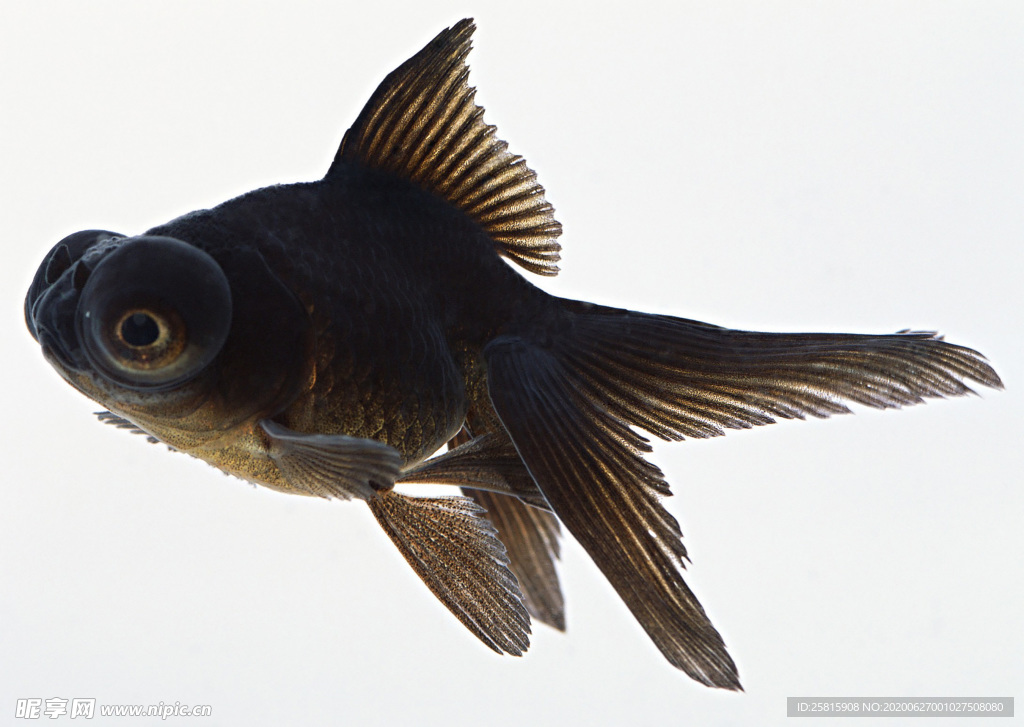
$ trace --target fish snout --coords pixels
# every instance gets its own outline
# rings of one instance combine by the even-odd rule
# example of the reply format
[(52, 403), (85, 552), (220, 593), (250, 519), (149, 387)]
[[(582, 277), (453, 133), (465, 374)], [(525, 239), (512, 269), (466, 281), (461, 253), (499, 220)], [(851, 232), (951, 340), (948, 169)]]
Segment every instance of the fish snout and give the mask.
[[(75, 325), (75, 316), (79, 294), (74, 288), (75, 270), (69, 276), (64, 276), (44, 289), (34, 300), (26, 299), (26, 319), (30, 332), (42, 347), (44, 356), (51, 365), (62, 367), (75, 372), (85, 371), (86, 363), (79, 343)], [(79, 261), (75, 266), (82, 265)]]
[[(32, 337), (42, 344), (39, 327), (42, 319), (47, 317), (47, 313), (54, 301), (51, 291), (70, 272), (70, 280), (74, 286), (76, 282), (80, 292), (91, 269), (86, 265), (77, 266), (87, 252), (98, 244), (124, 238), (121, 234), (103, 230), (85, 230), (68, 235), (57, 243), (47, 254), (38, 268), (26, 296), (24, 311), (26, 324)], [(51, 297), (47, 305), (41, 305), (49, 293)]]

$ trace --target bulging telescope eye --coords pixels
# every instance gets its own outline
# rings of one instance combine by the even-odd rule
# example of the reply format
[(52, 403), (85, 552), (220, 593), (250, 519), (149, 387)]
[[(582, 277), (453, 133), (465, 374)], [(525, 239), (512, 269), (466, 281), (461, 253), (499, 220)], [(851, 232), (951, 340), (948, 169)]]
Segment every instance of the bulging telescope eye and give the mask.
[(220, 266), (206, 252), (174, 238), (150, 236), (129, 239), (105, 256), (87, 278), (78, 306), (77, 325), (86, 356), (101, 374), (125, 386), (138, 389), (168, 388), (193, 377), (205, 368), (222, 349), (230, 328), (232, 305), (229, 284)]

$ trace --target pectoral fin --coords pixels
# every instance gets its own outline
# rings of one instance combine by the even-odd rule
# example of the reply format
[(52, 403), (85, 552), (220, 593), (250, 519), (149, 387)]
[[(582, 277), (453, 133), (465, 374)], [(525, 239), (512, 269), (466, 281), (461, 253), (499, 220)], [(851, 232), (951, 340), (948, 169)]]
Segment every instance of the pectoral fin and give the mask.
[(269, 420), (262, 420), (259, 425), (269, 438), (268, 454), (291, 485), (297, 489), (319, 497), (369, 500), (379, 491), (391, 488), (399, 475), (402, 464), (401, 454), (389, 445), (372, 440), (341, 435), (311, 434), (298, 433)]
[(482, 508), (466, 497), (419, 498), (406, 496), (392, 490), (379, 493), (367, 502), (375, 517), (412, 567), (430, 589), (459, 620), (484, 643), (496, 652), (520, 655), (529, 648), (530, 621), (517, 580), (510, 570), (507, 554), (491, 523), (482, 516)]

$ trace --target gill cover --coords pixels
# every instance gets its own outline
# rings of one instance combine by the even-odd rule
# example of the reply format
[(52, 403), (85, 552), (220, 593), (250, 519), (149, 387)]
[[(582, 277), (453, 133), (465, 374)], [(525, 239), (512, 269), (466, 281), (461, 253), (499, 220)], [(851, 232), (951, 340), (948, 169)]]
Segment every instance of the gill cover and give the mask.
[(218, 264), (208, 253), (171, 237), (143, 236), (127, 240), (101, 259), (86, 281), (76, 312), (78, 336), (88, 360), (100, 374), (126, 387), (137, 389), (167, 388), (193, 377), (207, 366), (221, 350), (229, 332), (232, 312), (232, 298), (227, 278)]

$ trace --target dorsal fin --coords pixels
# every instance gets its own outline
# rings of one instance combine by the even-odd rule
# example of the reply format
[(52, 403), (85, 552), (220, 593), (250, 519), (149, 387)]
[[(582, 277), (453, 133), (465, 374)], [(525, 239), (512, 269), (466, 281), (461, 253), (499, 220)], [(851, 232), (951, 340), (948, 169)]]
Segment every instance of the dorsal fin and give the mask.
[(414, 182), (458, 207), (484, 228), (495, 243), (499, 253), (531, 271), (545, 276), (558, 273), (560, 224), (554, 219), (554, 208), (545, 200), (543, 187), (536, 181), (536, 173), (527, 167), (524, 159), (507, 151), (507, 143), (495, 137), (496, 128), (483, 122), (483, 109), (474, 103), (475, 89), (467, 84), (469, 70), (466, 61), (475, 27), (471, 19), (464, 19), (435, 37), (428, 45), (386, 77), (371, 97), (344, 138), (327, 177), (342, 163), (354, 162), (393, 173)]

